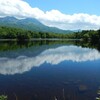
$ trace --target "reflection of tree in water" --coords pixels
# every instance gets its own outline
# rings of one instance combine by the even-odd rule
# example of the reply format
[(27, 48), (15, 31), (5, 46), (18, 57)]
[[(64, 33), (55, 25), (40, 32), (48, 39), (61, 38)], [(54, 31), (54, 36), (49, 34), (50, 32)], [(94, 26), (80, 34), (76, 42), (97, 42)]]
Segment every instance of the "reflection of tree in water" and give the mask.
[(78, 42), (80, 41), (75, 41), (75, 45), (80, 46), (84, 48), (85, 47), (89, 48), (96, 49), (99, 51), (100, 51), (100, 44), (99, 46), (100, 43), (98, 42), (92, 42), (82, 41)]
[(54, 44), (58, 45), (57, 44), (61, 45), (59, 44), (63, 45), (61, 44), (68, 45), (72, 45), (70, 44), (80, 46), (84, 47), (98, 49), (96, 50), (100, 51), (100, 44), (99, 46), (100, 43), (94, 42), (90, 42), (75, 40), (51, 40), (53, 41), (49, 40), (38, 40), (40, 41), (36, 40), (34, 41), (1, 41), (0, 44), (0, 51), (17, 50), (15, 49), (27, 48), (36, 46), (47, 45), (56, 45)]
[(14, 41), (1, 41), (0, 44), (0, 51), (4, 51), (13, 50), (24, 48), (34, 47), (35, 46), (48, 45), (62, 44), (74, 44), (74, 41), (61, 41), (51, 40), (53, 41), (47, 40), (38, 40), (40, 41), (37, 40), (35, 41), (16, 41), (18, 42)]

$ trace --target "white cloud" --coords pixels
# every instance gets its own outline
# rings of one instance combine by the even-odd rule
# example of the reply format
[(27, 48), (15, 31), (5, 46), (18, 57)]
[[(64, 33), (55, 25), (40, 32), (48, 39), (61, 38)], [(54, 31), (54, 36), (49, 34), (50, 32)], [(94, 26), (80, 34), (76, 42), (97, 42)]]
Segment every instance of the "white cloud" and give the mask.
[(33, 8), (26, 2), (22, 0), (0, 0), (0, 14), (1, 18), (3, 16), (13, 16), (19, 18), (28, 18), (26, 17), (35, 18), (37, 19), (44, 24), (49, 26), (56, 27), (63, 29), (74, 29), (72, 30), (79, 29), (96, 29), (100, 28), (100, 16), (95, 15), (91, 15), (82, 13), (70, 15), (61, 13), (60, 11), (56, 10), (47, 11), (45, 12), (41, 10), (38, 8)]
[[(18, 73), (23, 73), (30, 70), (34, 67), (38, 67), (42, 65), (42, 64), (46, 62), (46, 63), (50, 63), (52, 65), (56, 65), (66, 60), (67, 61), (79, 62), (92, 61), (100, 59), (100, 54), (97, 50), (93, 49), (85, 48), (74, 46), (62, 46), (52, 49), (48, 49), (39, 54), (39, 55), (31, 57), (25, 56), (21, 56), (14, 58), (7, 57), (9, 58), (0, 57), (0, 74), (4, 74), (4, 75), (8, 74), (12, 75)], [(66, 66), (67, 68), (67, 65)]]

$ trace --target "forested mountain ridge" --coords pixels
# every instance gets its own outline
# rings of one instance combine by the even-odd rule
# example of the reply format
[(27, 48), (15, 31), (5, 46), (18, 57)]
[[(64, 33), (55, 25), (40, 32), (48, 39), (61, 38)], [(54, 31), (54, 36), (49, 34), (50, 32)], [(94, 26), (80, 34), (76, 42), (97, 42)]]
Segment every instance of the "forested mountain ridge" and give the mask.
[[(58, 38), (63, 39), (79, 39), (87, 41), (90, 41), (98, 43), (99, 42), (100, 44), (100, 29), (98, 30), (86, 30), (75, 32), (73, 32), (69, 31), (70, 34), (63, 34), (59, 32), (63, 32), (63, 30), (58, 29), (56, 30), (56, 28), (51, 28), (47, 26), (44, 25), (38, 21), (39, 20), (29, 18), (25, 19), (21, 19), (19, 20), (13, 17), (6, 17), (4, 18), (0, 18), (0, 39), (15, 39), (19, 40), (32, 39), (36, 39), (34, 38), (41, 39), (45, 39), (52, 38), (56, 39), (54, 38), (60, 39)], [(56, 31), (54, 31), (55, 29)], [(50, 31), (51, 30), (53, 31)], [(58, 31), (59, 30), (61, 31)]]
[(37, 20), (33, 18), (19, 19), (12, 17), (3, 17), (5, 18), (0, 18), (0, 26), (7, 26), (11, 27), (20, 28), (33, 31), (40, 32), (46, 32), (61, 33), (72, 33), (72, 31), (68, 30), (63, 30), (53, 27), (49, 27), (43, 24)]

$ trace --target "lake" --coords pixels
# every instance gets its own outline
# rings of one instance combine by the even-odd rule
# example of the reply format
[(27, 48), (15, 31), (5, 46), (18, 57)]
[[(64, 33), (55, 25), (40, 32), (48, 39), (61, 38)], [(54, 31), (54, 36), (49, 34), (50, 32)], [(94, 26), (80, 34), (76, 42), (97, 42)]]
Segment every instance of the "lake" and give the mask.
[(8, 96), (8, 100), (96, 100), (96, 98), (100, 96), (100, 47), (93, 45), (90, 43), (84, 43), (80, 41), (60, 41), (56, 40), (58, 41), (34, 41), (21, 43), (19, 42), (11, 42), (13, 41), (7, 42), (0, 42), (0, 95), (4, 94)]

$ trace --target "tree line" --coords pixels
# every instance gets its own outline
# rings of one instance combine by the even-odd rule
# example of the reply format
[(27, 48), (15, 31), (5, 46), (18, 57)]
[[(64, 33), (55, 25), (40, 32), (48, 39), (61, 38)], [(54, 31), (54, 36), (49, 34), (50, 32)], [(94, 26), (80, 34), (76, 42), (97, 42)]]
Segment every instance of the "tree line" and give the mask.
[(100, 29), (98, 30), (84, 30), (80, 32), (77, 32), (73, 33), (73, 37), (71, 38), (83, 39), (81, 40), (92, 42), (100, 42)]
[(68, 34), (62, 34), (60, 33), (56, 34), (58, 33), (44, 32), (37, 32), (33, 31), (35, 32), (28, 30), (26, 30), (15, 28), (3, 26), (0, 26), (0, 39), (15, 39), (19, 40), (32, 39), (36, 38), (39, 39), (37, 38), (43, 39), (47, 39), (49, 38), (53, 39), (51, 38), (64, 39), (81, 39), (87, 41), (96, 42), (100, 42), (100, 30), (95, 30), (97, 31), (93, 30), (84, 30), (80, 32), (75, 32)]
[(57, 35), (57, 33), (43, 32), (39, 32), (31, 31), (15, 28), (3, 26), (1, 26), (0, 29), (0, 39), (14, 39), (21, 40), (30, 39), (34, 38), (32, 39), (37, 38), (43, 38), (41, 39), (50, 38), (70, 38), (71, 35), (67, 34), (62, 34), (58, 33)]

